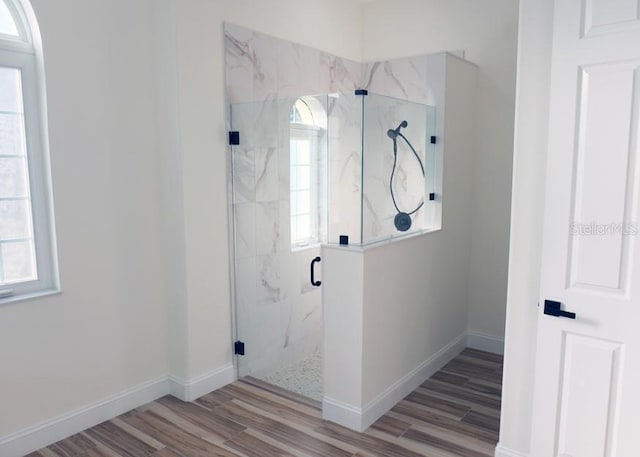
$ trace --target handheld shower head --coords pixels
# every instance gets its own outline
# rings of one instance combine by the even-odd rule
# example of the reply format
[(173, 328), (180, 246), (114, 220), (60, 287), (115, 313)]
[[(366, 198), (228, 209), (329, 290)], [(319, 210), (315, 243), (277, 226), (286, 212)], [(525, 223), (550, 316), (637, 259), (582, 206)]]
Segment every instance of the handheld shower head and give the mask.
[(388, 137), (394, 140), (396, 139), (400, 132), (401, 128), (405, 128), (409, 125), (408, 124), (406, 120), (403, 120), (396, 129), (389, 129), (387, 132)]

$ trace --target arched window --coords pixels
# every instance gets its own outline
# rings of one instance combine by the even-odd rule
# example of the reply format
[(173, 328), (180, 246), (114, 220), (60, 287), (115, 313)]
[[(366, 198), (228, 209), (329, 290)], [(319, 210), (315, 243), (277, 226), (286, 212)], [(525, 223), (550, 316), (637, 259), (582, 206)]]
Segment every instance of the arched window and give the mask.
[(315, 245), (322, 242), (323, 187), (327, 185), (321, 177), (321, 163), (326, 157), (327, 114), (321, 102), (316, 97), (304, 97), (296, 100), (290, 112), (290, 188), (291, 244), (294, 249)]
[(0, 0), (0, 303), (49, 293), (58, 289), (51, 197), (50, 175), (48, 155), (43, 67), (40, 38), (35, 16), (27, 0)]

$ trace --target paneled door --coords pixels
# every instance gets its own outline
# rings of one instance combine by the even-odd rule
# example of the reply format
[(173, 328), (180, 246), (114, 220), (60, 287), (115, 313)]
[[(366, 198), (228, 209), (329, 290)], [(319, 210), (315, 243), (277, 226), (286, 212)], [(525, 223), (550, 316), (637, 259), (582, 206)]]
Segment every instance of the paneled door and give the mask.
[(636, 457), (640, 454), (640, 252), (638, 145), (640, 94), (640, 0), (556, 0), (552, 57), (550, 117), (540, 305), (535, 380), (534, 414), (531, 457)]

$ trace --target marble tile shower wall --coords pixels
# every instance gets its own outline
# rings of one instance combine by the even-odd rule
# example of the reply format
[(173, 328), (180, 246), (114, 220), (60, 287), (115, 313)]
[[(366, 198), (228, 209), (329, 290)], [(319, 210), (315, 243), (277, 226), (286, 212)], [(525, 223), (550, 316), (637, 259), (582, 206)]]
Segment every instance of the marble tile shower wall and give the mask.
[[(365, 101), (366, 105), (364, 121), (364, 146), (365, 154), (364, 167), (363, 220), (363, 236), (365, 244), (399, 235), (395, 228), (394, 219), (398, 212), (393, 203), (393, 197), (400, 211), (412, 214), (412, 226), (405, 234), (423, 230), (427, 225), (425, 215), (432, 205), (429, 201), (425, 202), (425, 183), (424, 170), (433, 164), (427, 142), (427, 130), (430, 125), (428, 107), (422, 104), (408, 102), (404, 100), (370, 94)], [(394, 160), (394, 144), (387, 134), (388, 129), (395, 129), (401, 121), (407, 121), (408, 125), (401, 132), (410, 142), (419, 158), (420, 163), (402, 137), (397, 139), (397, 159)], [(393, 169), (393, 181), (389, 180)], [(392, 197), (391, 185), (395, 191)]]
[[(309, 284), (309, 261), (319, 253), (318, 249), (291, 252), (289, 233), (289, 110), (297, 97), (318, 94), (339, 94), (328, 99), (328, 201), (327, 242), (337, 242), (339, 235), (346, 234), (356, 242), (360, 242), (361, 136), (361, 98), (354, 95), (354, 89), (365, 88), (375, 93), (426, 104), (435, 104), (427, 82), (428, 56), (367, 64), (363, 64), (233, 25), (225, 24), (225, 62), (227, 95), (231, 108), (231, 128), (241, 132), (241, 145), (234, 148), (230, 179), (233, 183), (233, 203), (236, 250), (235, 257), (236, 299), (238, 332), (247, 345), (247, 355), (240, 360), (240, 374), (264, 375), (278, 366), (293, 361), (303, 354), (311, 352), (321, 346), (321, 292)], [(373, 202), (384, 199), (384, 203), (369, 205), (368, 220), (379, 221), (366, 228), (366, 237), (382, 237), (394, 230), (388, 226), (390, 198), (382, 190), (369, 199)], [(382, 182), (388, 179), (388, 168), (376, 167), (376, 173), (366, 179)], [(390, 116), (380, 111), (380, 125)]]
[[(227, 24), (225, 28), (225, 62), (228, 99), (231, 105), (231, 128), (241, 132), (241, 145), (234, 147), (232, 169), (236, 251), (235, 256), (236, 300), (238, 333), (246, 344), (246, 356), (239, 360), (240, 375), (265, 376), (279, 367), (322, 348), (321, 291), (311, 286), (309, 280), (309, 261), (320, 253), (318, 248), (292, 252), (290, 243), (289, 204), (289, 111), (296, 98), (308, 95), (335, 93), (352, 95), (363, 77), (360, 64), (306, 47)], [(338, 98), (332, 98), (327, 110), (337, 114), (329, 117), (329, 148), (336, 156), (354, 157), (344, 163), (349, 172), (344, 181), (351, 183), (359, 165), (359, 141), (338, 143), (338, 132), (345, 138), (357, 139), (359, 129), (348, 110), (353, 107)], [(358, 202), (352, 197), (353, 209), (343, 206), (343, 212), (352, 222), (354, 237), (359, 228)], [(337, 158), (329, 164), (329, 176), (336, 176)], [(339, 222), (331, 219), (327, 223), (329, 232)], [(328, 195), (329, 206), (337, 202), (335, 195)], [(349, 190), (355, 197), (359, 191), (359, 185)]]
[(235, 218), (235, 265), (237, 322), (239, 335), (246, 345), (246, 356), (240, 359), (240, 371), (242, 375), (264, 376), (281, 364), (293, 361), (302, 355), (319, 349), (321, 330), (320, 290), (311, 286), (308, 274), (308, 262), (320, 252), (318, 247), (292, 253), (290, 244), (289, 205), (289, 172), (288, 147), (283, 145), (288, 139), (288, 115), (291, 103), (287, 98), (260, 103), (239, 103), (231, 106), (232, 127), (241, 132), (241, 145), (234, 146), (232, 163), (234, 188), (233, 199)]

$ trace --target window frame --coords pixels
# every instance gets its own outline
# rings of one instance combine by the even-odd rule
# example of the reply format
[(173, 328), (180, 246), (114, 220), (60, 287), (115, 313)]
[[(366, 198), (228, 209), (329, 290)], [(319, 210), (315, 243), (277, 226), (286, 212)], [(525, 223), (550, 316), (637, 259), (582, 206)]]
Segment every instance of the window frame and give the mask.
[[(290, 123), (290, 145), (292, 140), (308, 140), (310, 143), (310, 158), (309, 163), (311, 179), (310, 180), (310, 221), (311, 235), (308, 239), (294, 241), (292, 233), (290, 242), (292, 250), (299, 250), (313, 247), (322, 243), (322, 231), (320, 227), (320, 219), (319, 214), (320, 200), (319, 179), (320, 181), (319, 152), (322, 142), (323, 128), (314, 125), (295, 123)], [(290, 208), (289, 220), (291, 231), (293, 224), (293, 218), (301, 216), (293, 213), (293, 208)], [(297, 192), (300, 190), (293, 190), (290, 184), (289, 189), (290, 201), (293, 192)], [(291, 175), (292, 166), (291, 162), (289, 167)]]
[(327, 182), (327, 154), (329, 125), (328, 124), (328, 101), (325, 96), (309, 95), (296, 98), (290, 106), (289, 119), (289, 172), (291, 176), (292, 166), (292, 140), (307, 140), (310, 144), (309, 164), (310, 168), (310, 207), (309, 222), (310, 238), (303, 240), (294, 240), (294, 218), (307, 216), (305, 215), (293, 215), (293, 194), (292, 183), (289, 184), (289, 196), (290, 208), (288, 217), (290, 233), (289, 242), (291, 253), (316, 247), (326, 241), (327, 227)]
[(22, 5), (18, 5), (14, 0), (0, 0), (6, 5), (9, 12), (14, 20), (14, 23), (18, 32), (18, 36), (5, 34), (0, 32), (0, 40), (15, 45), (19, 48), (27, 51), (33, 49), (33, 36), (30, 30), (31, 28), (27, 26), (30, 22), (22, 8)]
[(19, 69), (21, 73), (25, 141), (28, 176), (29, 196), (31, 209), (37, 278), (33, 280), (0, 285), (0, 305), (12, 302), (60, 292), (53, 208), (53, 203), (48, 143), (43, 63), (39, 45), (33, 38), (37, 33), (35, 18), (24, 9), (29, 6), (14, 0), (3, 0), (14, 15), (20, 38), (0, 34), (0, 67)]

